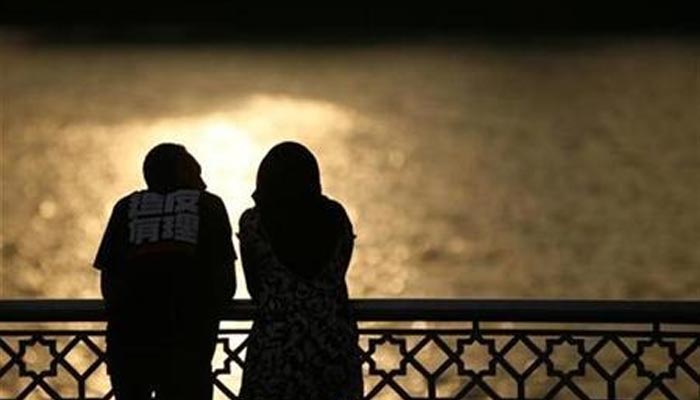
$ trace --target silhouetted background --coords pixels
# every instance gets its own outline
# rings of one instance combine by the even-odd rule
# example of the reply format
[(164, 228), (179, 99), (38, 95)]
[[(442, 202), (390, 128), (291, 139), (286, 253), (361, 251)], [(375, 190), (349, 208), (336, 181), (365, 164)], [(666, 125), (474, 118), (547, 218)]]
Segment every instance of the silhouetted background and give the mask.
[(325, 192), (345, 203), (359, 237), (349, 276), (350, 293), (357, 297), (481, 297), (700, 298), (700, 187), (700, 47), (697, 18), (689, 9), (652, 6), (564, 6), (538, 2), (515, 6), (504, 3), (453, 8), (437, 5), (281, 7), (239, 6), (226, 3), (153, 5), (109, 2), (65, 2), (49, 5), (32, 2), (6, 2), (1, 6), (0, 59), (2, 183), (0, 297), (98, 297), (98, 275), (89, 267), (113, 203), (122, 193), (143, 187), (140, 169), (143, 156), (156, 142), (183, 142), (201, 162), (209, 189), (224, 198), (234, 227), (242, 210), (251, 205), (255, 171), (263, 155), (274, 143), (289, 139), (306, 143), (319, 158)]

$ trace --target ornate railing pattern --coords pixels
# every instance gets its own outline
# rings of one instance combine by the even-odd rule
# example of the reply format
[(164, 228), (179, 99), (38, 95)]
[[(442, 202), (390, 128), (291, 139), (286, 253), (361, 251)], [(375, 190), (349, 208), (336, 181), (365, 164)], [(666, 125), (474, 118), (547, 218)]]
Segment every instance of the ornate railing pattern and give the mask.
[[(657, 398), (691, 400), (700, 399), (700, 302), (640, 302), (457, 300), (360, 300), (353, 304), (362, 326), (359, 346), (362, 350), (366, 399), (634, 399)], [(0, 399), (50, 398), (55, 399), (108, 399), (112, 396), (105, 371), (104, 352), (103, 310), (99, 301), (0, 301)], [(213, 380), (217, 397), (235, 399), (244, 360), (248, 327), (235, 327), (221, 330), (213, 368)], [(231, 305), (227, 313), (227, 321), (250, 321), (255, 311), (249, 302), (241, 301)], [(56, 323), (70, 325), (75, 322), (97, 323), (98, 327), (56, 327)]]

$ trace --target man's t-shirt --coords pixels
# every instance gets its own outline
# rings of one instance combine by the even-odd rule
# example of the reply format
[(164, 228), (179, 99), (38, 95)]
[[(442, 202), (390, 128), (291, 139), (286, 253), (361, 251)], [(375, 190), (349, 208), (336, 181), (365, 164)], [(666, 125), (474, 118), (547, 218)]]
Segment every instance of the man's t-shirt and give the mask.
[(178, 335), (190, 337), (194, 335), (210, 336), (212, 329), (216, 329), (217, 317), (223, 304), (234, 295), (235, 287), (234, 263), (236, 256), (231, 239), (231, 228), (223, 202), (216, 196), (204, 191), (182, 189), (166, 193), (147, 191), (134, 192), (116, 203), (93, 265), (102, 271), (102, 290), (108, 313), (108, 340), (136, 344), (150, 344), (171, 340)]

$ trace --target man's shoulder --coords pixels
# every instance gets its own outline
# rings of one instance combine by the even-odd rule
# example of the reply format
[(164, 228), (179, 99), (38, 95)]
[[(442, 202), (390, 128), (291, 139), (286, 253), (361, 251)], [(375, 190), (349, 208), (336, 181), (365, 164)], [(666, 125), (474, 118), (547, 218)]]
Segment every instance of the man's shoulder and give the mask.
[(225, 211), (225, 205), (222, 199), (217, 195), (207, 191), (201, 191), (200, 196), (200, 203), (203, 208), (212, 209), (219, 211)]
[(145, 192), (142, 190), (138, 190), (140, 191), (134, 191), (122, 196), (119, 200), (117, 200), (113, 208), (113, 212), (122, 212), (128, 209), (129, 207), (130, 202), (134, 195), (141, 194), (139, 193)]
[(223, 201), (220, 196), (217, 195), (208, 191), (201, 191), (201, 197), (202, 199), (206, 199), (206, 201), (218, 202), (223, 204)]

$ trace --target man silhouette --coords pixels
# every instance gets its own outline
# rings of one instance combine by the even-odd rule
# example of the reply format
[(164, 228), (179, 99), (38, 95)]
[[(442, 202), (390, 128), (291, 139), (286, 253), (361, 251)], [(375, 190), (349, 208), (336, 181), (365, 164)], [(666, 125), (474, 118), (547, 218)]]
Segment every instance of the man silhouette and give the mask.
[(117, 202), (114, 208), (93, 265), (101, 271), (101, 288), (107, 311), (107, 364), (116, 400), (145, 399), (203, 399), (212, 399), (211, 364), (222, 306), (233, 297), (235, 286), (234, 264), (236, 256), (231, 239), (231, 228), (224, 205), (220, 198), (206, 191), (199, 164), (181, 145), (166, 143), (153, 147), (144, 160), (143, 171), (148, 189), (131, 193)]

